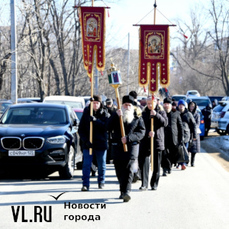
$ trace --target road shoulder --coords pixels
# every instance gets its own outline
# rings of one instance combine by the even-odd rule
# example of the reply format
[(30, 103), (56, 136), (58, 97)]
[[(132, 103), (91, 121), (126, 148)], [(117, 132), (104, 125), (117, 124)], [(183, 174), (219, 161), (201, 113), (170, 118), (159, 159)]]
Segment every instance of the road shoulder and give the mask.
[(201, 148), (202, 148), (219, 162), (225, 170), (229, 172), (229, 136), (219, 136), (209, 135), (208, 137), (204, 137), (206, 138), (202, 141), (201, 142)]

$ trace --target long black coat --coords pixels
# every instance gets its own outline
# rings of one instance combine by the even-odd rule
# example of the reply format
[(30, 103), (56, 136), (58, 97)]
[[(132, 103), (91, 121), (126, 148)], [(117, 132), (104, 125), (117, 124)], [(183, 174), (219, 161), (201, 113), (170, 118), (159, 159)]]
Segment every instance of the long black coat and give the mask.
[(108, 129), (112, 134), (112, 144), (113, 158), (116, 160), (121, 160), (136, 159), (138, 158), (139, 150), (139, 144), (145, 134), (145, 126), (142, 117), (138, 117), (135, 112), (135, 115), (133, 120), (130, 124), (124, 123), (125, 134), (127, 138), (127, 142), (128, 152), (124, 152), (123, 147), (123, 145), (121, 141), (121, 131), (119, 117), (116, 112), (111, 115), (108, 121)]
[(181, 119), (182, 119), (184, 134), (183, 142), (186, 143), (190, 141), (191, 139), (192, 138), (190, 137), (195, 138), (197, 137), (196, 124), (196, 123), (192, 114), (193, 113), (190, 113), (185, 107), (185, 111), (182, 113), (180, 113)]
[(165, 128), (165, 147), (167, 148), (171, 148), (178, 147), (181, 143), (182, 142), (184, 133), (183, 132), (183, 126), (179, 111), (171, 111), (170, 113), (166, 113), (168, 118), (168, 124)]
[[(96, 121), (93, 121), (93, 149), (102, 150), (106, 150), (107, 148), (107, 143), (108, 137), (106, 125), (109, 117), (110, 117), (110, 115), (107, 110), (101, 107), (96, 113), (93, 109), (93, 115), (96, 119)], [(88, 142), (89, 142), (90, 130), (90, 106), (89, 106), (85, 108), (80, 122), (79, 127), (78, 133), (79, 133), (82, 144), (82, 148), (85, 149), (89, 149)]]
[[(197, 132), (196, 141), (193, 141), (191, 145), (190, 143), (189, 152), (194, 153), (200, 152), (200, 136)], [(195, 107), (193, 111), (192, 112), (190, 111), (192, 113), (196, 123), (196, 130), (198, 130), (200, 125), (200, 115), (197, 110), (197, 104), (194, 102), (192, 102), (192, 103), (196, 104), (195, 105)], [(190, 104), (191, 102), (190, 102), (188, 105), (188, 108)]]
[(164, 150), (165, 146), (164, 145), (164, 127), (166, 127), (168, 123), (168, 120), (165, 111), (161, 110), (160, 110), (159, 106), (156, 106), (155, 111), (157, 112), (155, 116), (153, 117), (151, 117), (149, 108), (147, 107), (145, 107), (142, 113), (142, 117), (144, 121), (146, 129), (146, 132), (144, 137), (141, 142), (140, 149), (140, 154), (143, 154), (147, 156), (150, 155), (150, 151), (151, 147), (150, 148), (151, 141), (149, 137), (149, 133), (151, 130), (151, 118), (155, 119), (154, 120), (154, 129), (153, 131), (155, 132), (154, 139), (154, 149), (161, 150), (159, 151)]
[(205, 127), (208, 128), (210, 128), (211, 124), (211, 118), (212, 112), (212, 108), (208, 105), (209, 106), (205, 106), (207, 107), (201, 110), (203, 111), (201, 111), (204, 116)]

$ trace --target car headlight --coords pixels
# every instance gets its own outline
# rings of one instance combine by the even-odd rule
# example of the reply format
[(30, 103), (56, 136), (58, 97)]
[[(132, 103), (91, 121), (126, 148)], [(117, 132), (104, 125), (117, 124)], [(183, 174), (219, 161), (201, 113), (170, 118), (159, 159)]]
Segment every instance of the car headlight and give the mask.
[(63, 136), (58, 136), (54, 137), (51, 137), (47, 139), (47, 143), (48, 142), (52, 144), (64, 144), (66, 142), (66, 138)]

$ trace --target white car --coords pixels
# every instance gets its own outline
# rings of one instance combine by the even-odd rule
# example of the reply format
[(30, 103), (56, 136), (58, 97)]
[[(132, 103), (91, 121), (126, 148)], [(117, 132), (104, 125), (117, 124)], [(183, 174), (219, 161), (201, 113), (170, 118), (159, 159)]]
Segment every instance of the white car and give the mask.
[(186, 94), (187, 97), (194, 96), (198, 96), (199, 98), (200, 95), (198, 91), (196, 90), (188, 90)]
[(45, 97), (44, 101), (42, 102), (47, 103), (65, 104), (68, 105), (73, 108), (85, 108), (85, 102), (84, 98), (80, 97), (70, 96), (62, 96), (56, 95), (58, 96), (49, 96)]
[(211, 119), (211, 128), (215, 128), (218, 134), (222, 135), (229, 134), (229, 101), (220, 101), (218, 105), (213, 109), (213, 111)]
[(224, 96), (221, 100), (222, 101), (229, 101), (229, 97), (228, 96)]

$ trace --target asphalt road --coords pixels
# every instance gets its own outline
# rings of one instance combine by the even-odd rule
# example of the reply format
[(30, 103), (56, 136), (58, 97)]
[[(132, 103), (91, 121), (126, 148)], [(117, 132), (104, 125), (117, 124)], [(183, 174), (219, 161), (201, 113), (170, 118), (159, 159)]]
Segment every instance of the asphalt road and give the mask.
[[(172, 173), (166, 177), (161, 177), (159, 187), (157, 191), (153, 191), (149, 190), (144, 192), (139, 191), (140, 182), (133, 184), (130, 202), (124, 203), (119, 198), (118, 183), (115, 174), (113, 165), (108, 165), (107, 172), (106, 185), (104, 190), (98, 190), (97, 185), (96, 178), (91, 178), (91, 187), (90, 192), (81, 192), (81, 171), (76, 170), (74, 179), (70, 180), (59, 180), (55, 173), (50, 179), (40, 180), (1, 180), (0, 185), (0, 228), (3, 229), (19, 228), (28, 229), (44, 228), (49, 229), (67, 228), (104, 229), (133, 229), (144, 228), (167, 229), (229, 229), (229, 172), (224, 169), (219, 162), (207, 153), (202, 152), (197, 155), (195, 167), (189, 167), (184, 171), (173, 168)], [(56, 201), (52, 196), (57, 197), (60, 193), (64, 193)]]

